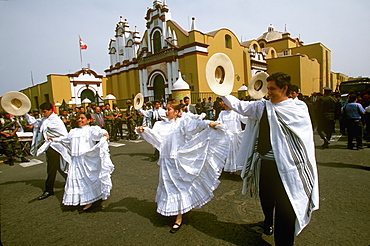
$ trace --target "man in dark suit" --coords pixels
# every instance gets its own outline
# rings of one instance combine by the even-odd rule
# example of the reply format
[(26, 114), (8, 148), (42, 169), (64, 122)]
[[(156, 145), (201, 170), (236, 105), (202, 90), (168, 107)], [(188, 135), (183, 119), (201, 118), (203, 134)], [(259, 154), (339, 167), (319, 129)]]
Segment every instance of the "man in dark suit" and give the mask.
[(95, 108), (95, 112), (96, 113), (92, 114), (92, 118), (95, 120), (90, 124), (94, 125), (97, 125), (101, 127), (102, 128), (104, 128), (104, 118), (101, 112), (101, 111), (100, 107), (96, 106)]
[(184, 103), (185, 103), (183, 107), (183, 111), (187, 113), (188, 112), (190, 112), (194, 114), (197, 114), (197, 110), (196, 110), (195, 106), (190, 104), (190, 98), (186, 96), (185, 98), (184, 96)]
[(201, 98), (198, 98), (197, 102), (198, 101), (195, 106), (197, 113), (198, 114), (200, 115), (202, 112), (202, 105)]

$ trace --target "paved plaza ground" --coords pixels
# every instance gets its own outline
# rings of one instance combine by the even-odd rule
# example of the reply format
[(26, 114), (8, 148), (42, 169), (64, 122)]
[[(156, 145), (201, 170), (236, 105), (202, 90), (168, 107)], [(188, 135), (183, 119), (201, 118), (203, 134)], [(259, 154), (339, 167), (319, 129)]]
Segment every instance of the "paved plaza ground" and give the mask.
[[(200, 209), (193, 210), (185, 215), (182, 229), (176, 234), (168, 233), (174, 221), (174, 217), (164, 217), (156, 213), (155, 193), (158, 182), (158, 164), (149, 161), (154, 149), (144, 141), (129, 141), (121, 140), (117, 143), (125, 145), (117, 147), (110, 147), (115, 170), (112, 175), (113, 187), (110, 197), (105, 201), (95, 203), (90, 212), (81, 213), (81, 207), (66, 207), (61, 204), (64, 181), (58, 173), (54, 195), (42, 201), (36, 199), (43, 192), (46, 175), (45, 155), (37, 158), (45, 163), (24, 167), (17, 163), (11, 167), (5, 164), (0, 164), (1, 243), (6, 246), (23, 245), (150, 245), (273, 245), (273, 236), (263, 235), (260, 227), (263, 216), (259, 201), (241, 195), (242, 182), (239, 175), (222, 174), (220, 187), (215, 192), (215, 198)], [(369, 209), (370, 199), (370, 147), (359, 151), (346, 149), (346, 138), (337, 136), (337, 141), (332, 142), (329, 149), (320, 149), (321, 142), (315, 134), (317, 161), (318, 165), (320, 196), (320, 209), (314, 212), (311, 222), (296, 239), (296, 245), (370, 245), (370, 213)]]

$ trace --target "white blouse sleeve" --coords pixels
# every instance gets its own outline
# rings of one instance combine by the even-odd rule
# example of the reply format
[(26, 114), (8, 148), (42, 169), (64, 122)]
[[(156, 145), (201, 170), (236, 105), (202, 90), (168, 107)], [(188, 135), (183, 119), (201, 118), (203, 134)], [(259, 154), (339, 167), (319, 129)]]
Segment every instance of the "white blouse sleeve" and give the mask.
[(159, 121), (155, 123), (152, 129), (148, 127), (144, 127), (144, 132), (138, 134), (142, 137), (150, 144), (155, 148), (160, 150), (160, 146), (163, 141), (163, 137), (160, 134), (160, 133), (163, 129), (164, 132), (165, 130), (161, 121)]
[(67, 145), (70, 145), (71, 143), (71, 133), (73, 133), (73, 128), (67, 135), (54, 138), (52, 138), (52, 141), (58, 143), (63, 143)]
[(40, 127), (41, 125), (41, 119), (37, 119), (32, 116), (28, 115), (30, 114), (25, 114), (24, 116), (29, 124), (35, 127)]
[(207, 128), (210, 122), (209, 120), (202, 120), (202, 118), (198, 115), (184, 114), (183, 117), (184, 117), (181, 122), (181, 129), (182, 133), (188, 137), (192, 137), (193, 136), (204, 129)]
[(105, 135), (103, 134), (108, 134), (108, 132), (107, 131), (103, 129), (98, 126), (91, 126), (90, 129), (91, 136), (91, 140), (96, 141), (100, 141), (100, 139)]

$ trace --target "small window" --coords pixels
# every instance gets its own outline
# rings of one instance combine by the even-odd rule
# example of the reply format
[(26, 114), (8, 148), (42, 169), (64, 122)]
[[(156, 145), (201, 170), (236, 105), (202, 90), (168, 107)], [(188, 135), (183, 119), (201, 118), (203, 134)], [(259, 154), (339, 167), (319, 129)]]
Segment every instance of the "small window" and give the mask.
[(37, 110), (39, 107), (39, 103), (38, 96), (34, 96), (34, 100)]
[(265, 44), (263, 43), (261, 43), (259, 44), (261, 48), (264, 48), (265, 46)]
[(257, 44), (253, 44), (253, 49), (257, 52), (258, 52), (258, 48)]
[(230, 48), (231, 50), (232, 46), (232, 40), (230, 36), (231, 35), (225, 35), (225, 46), (226, 48)]
[(44, 94), (45, 103), (46, 102), (50, 102), (49, 95), (50, 94)]

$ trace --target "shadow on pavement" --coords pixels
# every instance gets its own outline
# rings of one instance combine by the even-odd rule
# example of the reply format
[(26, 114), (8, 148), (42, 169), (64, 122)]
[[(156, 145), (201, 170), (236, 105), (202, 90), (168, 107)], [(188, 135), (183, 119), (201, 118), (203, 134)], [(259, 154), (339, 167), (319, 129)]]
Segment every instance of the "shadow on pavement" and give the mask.
[(219, 221), (216, 215), (209, 213), (200, 211), (192, 210), (189, 214), (184, 216), (185, 223), (192, 226), (197, 230), (209, 236), (223, 240), (231, 243), (237, 245), (271, 245), (262, 238), (262, 233), (258, 232), (262, 230), (261, 223), (245, 224), (241, 224)]
[(360, 169), (368, 171), (370, 171), (370, 167), (365, 166), (361, 165), (350, 164), (340, 163), (322, 163), (318, 162), (317, 165), (322, 166), (338, 168), (347, 168)]
[(120, 156), (128, 156), (132, 157), (139, 156), (147, 157), (149, 160), (150, 158), (153, 154), (147, 153), (118, 153), (110, 155), (113, 157)]
[[(262, 239), (262, 234), (257, 231), (261, 231), (261, 223), (249, 224), (239, 224), (219, 221), (215, 215), (210, 213), (193, 210), (184, 215), (183, 220), (184, 225), (192, 226), (195, 229), (209, 236), (216, 238), (238, 245), (271, 245)], [(124, 213), (129, 211), (137, 214), (150, 220), (154, 227), (169, 227), (173, 225), (176, 216), (171, 216), (171, 218), (166, 217), (156, 213), (156, 203), (145, 200), (140, 200), (134, 197), (127, 197), (115, 203), (112, 203), (103, 209), (104, 212), (120, 212)]]
[(156, 212), (156, 203), (145, 200), (140, 200), (135, 197), (129, 197), (121, 200), (117, 202), (111, 203), (107, 206), (103, 208), (103, 212), (118, 212), (125, 213), (129, 211), (137, 214), (150, 220), (153, 225), (157, 227), (161, 227), (165, 226), (172, 225), (172, 220), (168, 221), (167, 219)]
[(341, 149), (347, 149), (346, 146), (347, 145), (339, 145), (331, 144), (330, 143), (329, 148), (324, 148), (320, 145), (316, 145), (315, 148), (315, 149), (326, 150)]

